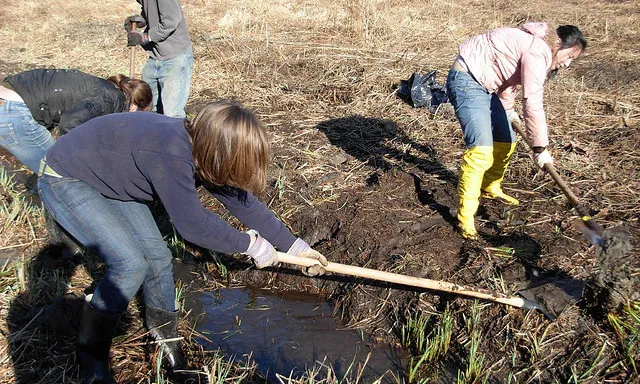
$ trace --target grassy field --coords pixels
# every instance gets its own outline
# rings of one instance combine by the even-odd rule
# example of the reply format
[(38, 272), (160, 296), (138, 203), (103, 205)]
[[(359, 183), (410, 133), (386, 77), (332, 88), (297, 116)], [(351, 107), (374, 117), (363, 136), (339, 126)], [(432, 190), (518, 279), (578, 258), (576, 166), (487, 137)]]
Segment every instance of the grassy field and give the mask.
[[(577, 25), (587, 36), (589, 50), (545, 88), (545, 106), (550, 128), (551, 148), (557, 167), (596, 218), (606, 228), (624, 221), (636, 249), (638, 244), (640, 144), (640, 9), (636, 1), (442, 1), (252, 1), (183, 0), (182, 4), (192, 38), (195, 61), (188, 111), (193, 114), (201, 104), (219, 98), (234, 98), (251, 107), (268, 126), (273, 151), (269, 190), (261, 197), (294, 230), (335, 261), (473, 285), (511, 295), (538, 271), (549, 271), (587, 281), (597, 269), (596, 252), (570, 224), (575, 215), (551, 180), (534, 173), (524, 145), (520, 145), (504, 185), (523, 202), (513, 211), (487, 203), (479, 218), (483, 240), (475, 245), (462, 241), (447, 220), (455, 209), (455, 180), (464, 145), (457, 121), (446, 107), (432, 114), (423, 109), (413, 109), (396, 97), (395, 85), (415, 72), (438, 70), (438, 81), (443, 82), (460, 44), (470, 36), (498, 27), (540, 20)], [(640, 304), (631, 297), (624, 307), (608, 313), (592, 302), (573, 304), (554, 323), (535, 313), (429, 293), (401, 292), (395, 288), (281, 277), (276, 273), (223, 269), (205, 257), (211, 287), (235, 283), (319, 292), (335, 304), (344, 323), (405, 347), (414, 355), (403, 382), (512, 383), (632, 383), (640, 381)], [(41, 208), (24, 187), (29, 173), (3, 151), (0, 178), (0, 379), (1, 383), (77, 383), (73, 352), (77, 322), (71, 309), (60, 320), (51, 320), (51, 312), (75, 307), (76, 299), (91, 286), (100, 264), (70, 265), (52, 257)], [(36, 67), (75, 68), (102, 77), (129, 71), (129, 52), (122, 24), (125, 17), (140, 12), (135, 0), (98, 2), (25, 0), (0, 6), (0, 73), (9, 74)], [(121, 383), (166, 383), (146, 347), (136, 306), (132, 303), (113, 351), (114, 368)], [(250, 361), (229, 361), (224, 354), (205, 352), (189, 339), (191, 355), (220, 383), (262, 382)], [(303, 378), (281, 380), (301, 383), (338, 382), (311, 369)], [(639, 254), (635, 249), (629, 257), (629, 276), (638, 289)], [(138, 74), (147, 57), (138, 48), (135, 59)], [(204, 202), (225, 215), (221, 208), (203, 196)]]

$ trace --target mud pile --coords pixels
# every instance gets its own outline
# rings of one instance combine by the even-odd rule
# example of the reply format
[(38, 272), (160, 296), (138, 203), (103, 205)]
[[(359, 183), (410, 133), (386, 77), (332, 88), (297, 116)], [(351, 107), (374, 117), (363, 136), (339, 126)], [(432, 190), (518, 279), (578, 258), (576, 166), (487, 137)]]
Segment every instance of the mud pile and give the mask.
[(632, 246), (629, 240), (629, 235), (621, 224), (620, 226), (605, 230), (602, 237), (603, 243), (602, 247), (598, 247), (596, 259), (598, 267), (596, 269), (594, 279), (596, 290), (601, 290), (600, 295), (604, 302), (605, 307), (610, 311), (616, 312), (620, 310), (624, 305), (628, 305), (634, 301), (640, 300), (640, 291), (638, 290), (639, 278), (635, 272), (640, 266), (639, 260), (631, 253)]

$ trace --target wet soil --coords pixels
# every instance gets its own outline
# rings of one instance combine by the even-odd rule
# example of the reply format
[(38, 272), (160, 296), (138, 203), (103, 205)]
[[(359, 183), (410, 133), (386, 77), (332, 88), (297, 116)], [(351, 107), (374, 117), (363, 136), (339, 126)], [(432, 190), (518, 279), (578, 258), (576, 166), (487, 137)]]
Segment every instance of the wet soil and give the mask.
[[(553, 309), (563, 342), (546, 351), (571, 361), (591, 359), (589, 352), (594, 324), (605, 326), (602, 309), (618, 310), (622, 304), (638, 299), (638, 256), (627, 249), (607, 248), (605, 252), (589, 243), (571, 224), (575, 217), (568, 204), (545, 178), (532, 172), (522, 147), (506, 179), (505, 190), (519, 198), (521, 203), (518, 207), (505, 206), (496, 201), (482, 200), (476, 219), (480, 241), (465, 241), (455, 230), (456, 200), (456, 172), (440, 162), (443, 149), (437, 149), (437, 141), (420, 143), (410, 139), (393, 121), (353, 116), (321, 122), (305, 139), (306, 146), (324, 149), (321, 172), (304, 174), (300, 171), (310, 160), (286, 142), (275, 142), (270, 186), (261, 198), (289, 225), (292, 231), (335, 262), (461, 284), (513, 295), (522, 289), (557, 281), (572, 281), (570, 289), (560, 284), (563, 295), (548, 291), (539, 294), (539, 300)], [(240, 285), (286, 292), (301, 292), (317, 294), (331, 303), (341, 325), (363, 329), (376, 341), (398, 343), (401, 338), (401, 327), (406, 318), (417, 312), (440, 314), (447, 308), (463, 318), (473, 301), (451, 294), (341, 276), (306, 277), (299, 270), (285, 266), (257, 271), (244, 259), (228, 255), (219, 255), (229, 272), (225, 275), (202, 260), (211, 261), (206, 252), (197, 250), (190, 275), (182, 278), (191, 290), (209, 289), (211, 275), (217, 278), (214, 285)], [(532, 354), (509, 329), (535, 330), (545, 318), (542, 313), (532, 314), (498, 304), (484, 306), (483, 341), (479, 348), (488, 366), (496, 364), (490, 378), (496, 382), (504, 381), (513, 370), (525, 369)], [(616, 231), (606, 232), (614, 237), (628, 234), (634, 249), (640, 232), (636, 218), (603, 208), (601, 214), (594, 212), (595, 219), (613, 223), (626, 220), (625, 234)], [(72, 297), (65, 297), (45, 307), (46, 318), (77, 319), (78, 302)], [(554, 364), (537, 378), (543, 382), (558, 377), (568, 377), (572, 368), (565, 364)], [(16, 174), (16, 181), (29, 187), (28, 174), (4, 151), (0, 159)], [(456, 367), (464, 360), (464, 341), (454, 341), (445, 365)], [(20, 303), (15, 302), (15, 324), (26, 324), (43, 308), (19, 310)], [(236, 225), (242, 227), (218, 203), (203, 193), (203, 203)], [(71, 334), (74, 324), (71, 320), (59, 326), (45, 322), (41, 325), (60, 334)], [(509, 365), (491, 340), (497, 340), (514, 355), (519, 364)], [(278, 127), (280, 136), (295, 137), (298, 133), (295, 127), (284, 124)], [(167, 218), (159, 220), (163, 231), (172, 233)], [(575, 293), (576, 286), (587, 286), (581, 295)], [(464, 336), (465, 330), (460, 326), (454, 332)], [(284, 189), (279, 182), (284, 174), (286, 182)], [(12, 259), (8, 249), (0, 253)], [(406, 150), (397, 150), (400, 142)]]
[[(607, 281), (621, 281), (630, 294), (638, 282), (627, 277), (633, 261), (627, 259), (625, 272), (617, 272), (612, 266), (630, 251), (618, 252), (610, 251), (608, 261), (602, 255), (601, 248), (593, 247), (571, 225), (572, 212), (566, 201), (551, 200), (552, 193), (525, 193), (537, 187), (530, 177), (534, 174), (519, 171), (515, 195), (522, 201), (520, 206), (510, 207), (491, 200), (482, 200), (476, 219), (481, 238), (478, 242), (465, 241), (455, 230), (456, 199), (456, 176), (436, 161), (437, 155), (427, 144), (419, 148), (429, 154), (426, 160), (395, 154), (403, 163), (414, 168), (409, 172), (384, 160), (391, 151), (383, 145), (380, 136), (401, 137), (391, 123), (382, 120), (350, 118), (318, 125), (318, 129), (335, 145), (335, 152), (326, 159), (338, 169), (332, 174), (322, 174), (315, 180), (301, 180), (293, 176), (291, 189), (299, 191), (296, 204), (304, 204), (304, 192), (313, 195), (321, 187), (327, 187), (342, 181), (348, 176), (349, 156), (368, 158), (369, 172), (358, 176), (365, 179), (331, 202), (316, 204), (300, 211), (288, 221), (293, 230), (332, 261), (347, 264), (487, 288), (486, 280), (500, 276), (506, 284), (506, 293), (514, 293), (519, 289), (539, 285), (552, 280), (575, 278), (571, 288), (564, 287), (570, 297), (581, 296), (576, 293), (600, 271), (608, 271)], [(370, 293), (344, 292), (343, 279), (337, 278), (338, 285), (321, 279), (312, 283), (290, 275), (280, 275), (268, 281), (271, 286), (288, 287), (315, 285), (317, 291), (330, 292), (329, 297), (336, 297), (351, 321), (357, 321), (376, 311), (376, 305), (367, 309), (362, 303)], [(589, 254), (593, 257), (599, 255), (597, 261), (580, 265), (578, 274), (567, 268), (576, 254)], [(264, 283), (264, 271), (250, 271), (242, 274), (241, 282), (259, 285)], [(401, 290), (390, 290), (389, 301), (402, 302), (411, 296)], [(267, 195), (277, 213), (280, 201), (272, 199), (278, 192), (272, 189)], [(350, 140), (354, 126), (367, 126), (357, 132), (358, 140)], [(507, 258), (499, 253), (505, 248), (512, 252)], [(554, 295), (550, 294), (549, 304), (561, 308), (561, 303), (551, 304)], [(340, 129), (350, 127), (346, 133)], [(541, 217), (547, 219), (537, 224)], [(368, 282), (374, 286), (382, 284)], [(366, 147), (366, 154), (360, 153)]]
[[(412, 142), (392, 121), (355, 116), (319, 123), (316, 132), (305, 137), (308, 146), (325, 149), (322, 157), (332, 170), (302, 177), (286, 170), (302, 166), (308, 160), (285, 146), (276, 146), (274, 158), (279, 176), (286, 174), (287, 190), (282, 193), (275, 176), (263, 199), (276, 212), (288, 212), (292, 206), (300, 207), (287, 221), (293, 231), (334, 262), (451, 282), (514, 295), (522, 289), (532, 288), (533, 297), (549, 311), (562, 328), (563, 343), (551, 349), (559, 356), (575, 355), (574, 348), (589, 340), (589, 328), (603, 321), (602, 308), (621, 310), (621, 304), (634, 301), (640, 287), (637, 276), (640, 265), (635, 251), (609, 248), (605, 254), (572, 226), (575, 214), (551, 180), (531, 169), (525, 147), (520, 146), (504, 184), (505, 190), (519, 198), (521, 205), (513, 207), (483, 198), (476, 218), (480, 241), (466, 241), (455, 231), (456, 197), (456, 174), (439, 162), (440, 155), (433, 144)], [(382, 341), (397, 342), (400, 337), (400, 322), (415, 311), (440, 313), (446, 308), (467, 312), (472, 301), (450, 294), (340, 276), (307, 277), (287, 267), (258, 271), (245, 266), (232, 269), (233, 278), (242, 284), (286, 291), (316, 292), (324, 295), (333, 303), (344, 324), (363, 328)], [(524, 361), (529, 353), (521, 343), (505, 334), (505, 327), (528, 328), (532, 318), (527, 312), (497, 304), (486, 305), (482, 333), (485, 340), (505, 340), (502, 348), (513, 348)], [(480, 349), (490, 363), (499, 365), (490, 378), (500, 383), (514, 370), (527, 368), (504, 364), (504, 354), (496, 352), (493, 343), (483, 342)], [(639, 232), (636, 218), (604, 209), (593, 213), (597, 220), (605, 220), (609, 224), (628, 220), (624, 233), (631, 233), (632, 243)], [(570, 377), (569, 363), (553, 365), (542, 378)], [(411, 149), (403, 152), (388, 144), (390, 140), (403, 143)], [(356, 159), (366, 162), (366, 167), (352, 173)], [(539, 325), (546, 317), (538, 311), (536, 321)], [(349, 189), (340, 189), (341, 183), (349, 183)], [(463, 344), (453, 348), (463, 350)]]

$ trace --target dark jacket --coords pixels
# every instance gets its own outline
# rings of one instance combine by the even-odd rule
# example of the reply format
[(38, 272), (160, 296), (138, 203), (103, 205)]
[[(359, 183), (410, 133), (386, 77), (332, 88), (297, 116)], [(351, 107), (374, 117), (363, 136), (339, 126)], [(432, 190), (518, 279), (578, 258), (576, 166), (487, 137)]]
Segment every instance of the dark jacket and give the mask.
[(57, 124), (61, 134), (66, 133), (75, 127), (97, 116), (125, 111), (126, 107), (124, 95), (110, 81), (75, 70), (55, 69), (35, 69), (8, 76), (5, 80), (21, 97), (29, 108), (34, 120), (51, 130)]
[[(196, 170), (192, 152), (192, 146), (183, 120), (148, 112), (132, 112), (107, 115), (93, 119), (60, 138), (46, 153), (47, 164), (60, 175), (83, 181), (108, 198), (123, 201), (145, 202), (155, 200), (160, 200), (179, 233), (188, 241), (205, 248), (226, 253), (238, 253), (246, 251), (249, 245), (249, 235), (235, 229), (219, 216), (203, 207), (196, 189)], [(289, 249), (296, 239), (282, 222), (267, 207), (251, 193), (235, 188), (228, 187), (223, 189), (208, 188), (210, 192), (234, 215), (247, 227), (257, 230), (262, 236), (279, 249), (285, 251)]]

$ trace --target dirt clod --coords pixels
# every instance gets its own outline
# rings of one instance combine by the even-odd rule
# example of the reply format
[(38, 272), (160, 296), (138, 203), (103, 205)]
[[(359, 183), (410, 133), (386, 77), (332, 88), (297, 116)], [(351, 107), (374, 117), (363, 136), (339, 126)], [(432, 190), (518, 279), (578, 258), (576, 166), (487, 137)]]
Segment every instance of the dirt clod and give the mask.
[(597, 286), (603, 290), (603, 296), (605, 300), (604, 306), (612, 311), (617, 311), (624, 305), (634, 301), (640, 299), (640, 294), (638, 277), (633, 274), (634, 267), (638, 266), (639, 261), (630, 254), (632, 247), (630, 242), (628, 233), (622, 224), (615, 227), (604, 230), (602, 235), (603, 245), (599, 247), (596, 253), (596, 259), (598, 265), (594, 279)]

